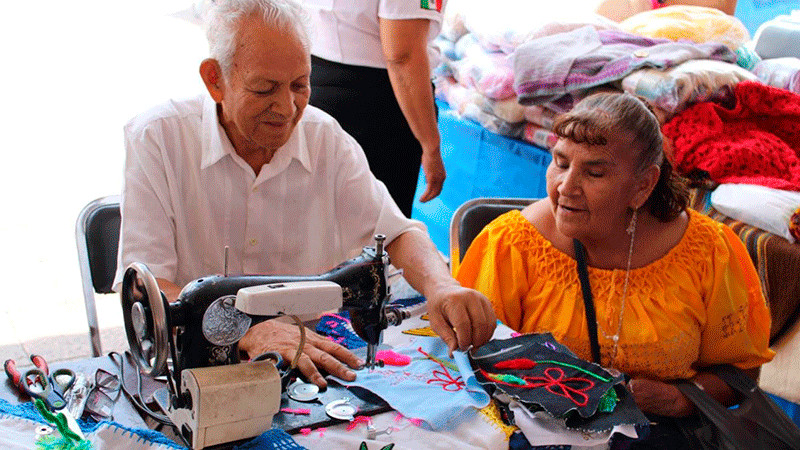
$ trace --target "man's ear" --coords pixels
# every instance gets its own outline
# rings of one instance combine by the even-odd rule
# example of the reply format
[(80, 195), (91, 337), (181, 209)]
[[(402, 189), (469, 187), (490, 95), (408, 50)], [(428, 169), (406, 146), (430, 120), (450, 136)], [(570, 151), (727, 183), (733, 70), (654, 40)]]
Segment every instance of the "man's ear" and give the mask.
[(658, 182), (660, 175), (660, 165), (653, 164), (642, 173), (636, 183), (635, 188), (636, 190), (629, 206), (635, 209), (637, 209), (643, 205), (647, 200)]
[(200, 74), (209, 93), (216, 103), (221, 103), (224, 96), (224, 85), (221, 68), (217, 60), (209, 58), (204, 60), (203, 60), (200, 66)]

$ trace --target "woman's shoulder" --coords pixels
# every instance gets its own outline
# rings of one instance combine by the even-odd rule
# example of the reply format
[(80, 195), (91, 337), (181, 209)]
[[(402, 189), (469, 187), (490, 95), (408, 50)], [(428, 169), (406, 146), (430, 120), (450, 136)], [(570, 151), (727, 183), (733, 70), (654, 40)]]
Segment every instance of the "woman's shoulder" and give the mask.
[(533, 205), (530, 205), (522, 210), (515, 209), (500, 215), (487, 225), (482, 232), (483, 238), (488, 245), (498, 247), (513, 248), (522, 252), (526, 252), (532, 248), (540, 248), (549, 244), (546, 238), (542, 233), (537, 223), (531, 221), (528, 215), (529, 208)]
[(707, 262), (713, 259), (713, 255), (721, 248), (726, 247), (727, 239), (724, 229), (725, 225), (692, 209), (687, 209), (682, 218), (683, 225), (677, 223), (673, 225), (673, 232), (681, 231), (675, 244), (661, 260), (669, 262), (680, 261), (682, 265), (692, 266), (698, 268), (703, 262)]

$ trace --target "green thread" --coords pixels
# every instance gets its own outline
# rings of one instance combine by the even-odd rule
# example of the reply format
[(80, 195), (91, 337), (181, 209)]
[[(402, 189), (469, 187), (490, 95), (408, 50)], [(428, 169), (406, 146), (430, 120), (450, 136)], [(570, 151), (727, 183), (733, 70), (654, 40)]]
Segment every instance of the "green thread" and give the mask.
[(509, 384), (521, 385), (524, 386), (528, 383), (523, 379), (514, 375), (508, 374), (501, 374), (487, 373), (491, 379)]
[(56, 414), (51, 413), (46, 407), (43, 401), (37, 398), (34, 402), (36, 408), (42, 417), (50, 423), (54, 424), (63, 437), (75, 442), (77, 444), (72, 444), (71, 448), (80, 448), (75, 445), (80, 444), (83, 439), (69, 428), (66, 417), (63, 413), (60, 412)]
[(569, 367), (577, 370), (600, 380), (604, 382), (611, 382), (613, 379), (606, 378), (587, 370), (575, 365), (558, 361), (548, 360), (543, 360), (534, 362), (541, 363), (549, 363)]
[(613, 411), (617, 404), (619, 400), (614, 388), (612, 386), (601, 398), (598, 406), (598, 410), (605, 413), (609, 413)]
[(425, 353), (423, 354), (427, 355), (423, 358), (413, 358), (413, 360), (424, 360), (428, 359), (441, 364), (452, 370), (457, 371), (461, 370), (456, 366), (456, 365), (448, 361), (444, 361), (437, 358), (429, 354)]
[(91, 450), (92, 448), (91, 442), (87, 440), (83, 440), (77, 443), (75, 443), (71, 440), (62, 436), (47, 435), (39, 438), (36, 443), (36, 450)]

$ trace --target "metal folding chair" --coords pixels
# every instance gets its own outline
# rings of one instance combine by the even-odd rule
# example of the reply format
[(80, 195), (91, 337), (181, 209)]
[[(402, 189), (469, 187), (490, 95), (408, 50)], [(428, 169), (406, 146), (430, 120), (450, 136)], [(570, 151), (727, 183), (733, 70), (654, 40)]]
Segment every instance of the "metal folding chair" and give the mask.
[(520, 210), (539, 199), (521, 198), (484, 198), (471, 199), (464, 203), (455, 211), (450, 223), (450, 262), (452, 272), (456, 270), (473, 240), (487, 224), (502, 214), (514, 209)]
[(103, 294), (112, 293), (112, 287), (117, 265), (117, 254), (120, 229), (120, 196), (114, 195), (100, 198), (88, 203), (81, 211), (76, 222), (76, 238), (79, 262), (89, 330), (89, 335), (93, 356), (100, 356), (102, 352), (99, 328), (95, 303), (95, 294)]

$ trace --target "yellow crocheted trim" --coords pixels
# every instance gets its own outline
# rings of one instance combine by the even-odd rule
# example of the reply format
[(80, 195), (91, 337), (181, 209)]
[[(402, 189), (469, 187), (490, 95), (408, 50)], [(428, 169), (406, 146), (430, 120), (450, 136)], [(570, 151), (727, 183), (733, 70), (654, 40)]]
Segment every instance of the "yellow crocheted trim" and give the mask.
[(518, 428), (515, 426), (506, 425), (501, 419), (499, 410), (493, 398), (489, 405), (479, 410), (480, 412), (489, 423), (495, 426), (500, 430), (505, 433), (507, 442), (510, 438), (510, 437)]

